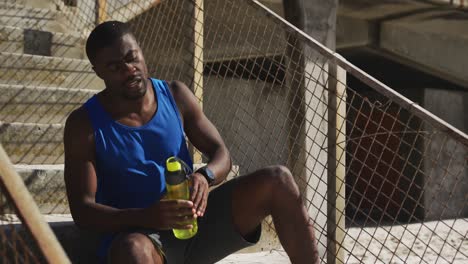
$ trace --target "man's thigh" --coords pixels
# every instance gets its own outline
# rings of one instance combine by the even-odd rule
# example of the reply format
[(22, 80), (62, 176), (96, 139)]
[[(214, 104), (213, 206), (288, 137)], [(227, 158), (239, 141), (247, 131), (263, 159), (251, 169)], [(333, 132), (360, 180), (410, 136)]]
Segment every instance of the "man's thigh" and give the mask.
[[(186, 242), (187, 244), (183, 241), (175, 239), (173, 235), (164, 232), (161, 237), (165, 254), (169, 263), (184, 263), (188, 264), (209, 263), (213, 263), (241, 249), (252, 245), (259, 241), (261, 230), (260, 224), (251, 235), (245, 238), (239, 233), (233, 222), (232, 195), (234, 189), (238, 183), (237, 178), (227, 182), (210, 192), (205, 215), (198, 219), (198, 232), (196, 236)], [(179, 251), (185, 246), (184, 252)]]

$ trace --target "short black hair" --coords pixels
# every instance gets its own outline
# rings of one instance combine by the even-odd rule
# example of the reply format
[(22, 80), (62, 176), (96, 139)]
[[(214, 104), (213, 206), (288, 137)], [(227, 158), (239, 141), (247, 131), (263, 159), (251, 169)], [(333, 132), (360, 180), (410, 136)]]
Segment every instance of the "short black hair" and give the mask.
[(86, 44), (86, 53), (89, 60), (92, 63), (92, 65), (96, 57), (98, 51), (103, 48), (110, 46), (126, 34), (130, 34), (134, 36), (128, 24), (118, 21), (107, 21), (100, 24), (93, 29), (88, 38)]

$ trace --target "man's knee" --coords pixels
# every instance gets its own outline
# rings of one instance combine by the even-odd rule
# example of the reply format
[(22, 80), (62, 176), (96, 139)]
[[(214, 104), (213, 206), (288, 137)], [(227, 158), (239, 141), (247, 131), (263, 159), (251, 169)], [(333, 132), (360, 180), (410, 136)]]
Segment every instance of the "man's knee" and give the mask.
[(276, 165), (274, 166), (268, 167), (268, 173), (271, 179), (271, 184), (274, 185), (275, 192), (283, 192), (281, 191), (287, 192), (290, 194), (296, 195), (300, 195), (298, 186), (297, 185), (291, 172), (287, 167), (280, 165)]
[(120, 234), (112, 243), (109, 252), (109, 258), (110, 262), (117, 262), (125, 260), (133, 259), (137, 262), (137, 260), (153, 260), (157, 253), (152, 242), (146, 235), (139, 233)]

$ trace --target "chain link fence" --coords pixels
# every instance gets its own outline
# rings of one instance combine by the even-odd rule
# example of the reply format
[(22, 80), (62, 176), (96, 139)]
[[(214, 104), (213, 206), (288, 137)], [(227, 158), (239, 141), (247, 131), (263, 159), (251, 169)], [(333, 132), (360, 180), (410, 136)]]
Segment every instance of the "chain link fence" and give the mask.
[[(335, 53), (325, 48), (264, 7), (260, 2), (248, 0), (167, 0), (163, 1), (95, 0), (2, 0), (0, 4), (0, 57), (0, 136), (2, 144), (38, 205), (42, 215), (69, 214), (63, 179), (63, 126), (68, 114), (105, 86), (93, 72), (85, 56), (84, 45), (87, 35), (97, 22), (113, 19), (129, 22), (144, 53), (151, 77), (182, 80), (194, 91), (210, 120), (216, 125), (230, 150), (234, 162), (241, 175), (271, 164), (284, 164), (293, 172), (311, 219), (315, 222), (321, 260), (325, 263), (460, 263), (468, 261), (468, 182), (467, 171), (468, 137), (355, 67)], [(0, 195), (0, 263), (33, 263), (42, 261), (33, 244), (24, 242), (28, 233), (15, 231), (23, 228), (15, 215), (11, 201)], [(279, 245), (273, 232), (262, 247), (276, 250)], [(275, 230), (271, 220), (267, 220), (264, 227)], [(194, 149), (195, 160), (199, 163), (207, 159), (198, 157)]]
[(0, 205), (1, 203), (0, 212), (0, 263), (38, 263), (42, 259), (42, 255), (35, 244), (30, 242), (33, 240), (30, 234), (26, 232), (21, 227), (21, 223), (17, 217), (10, 213), (15, 209), (11, 208), (12, 205), (7, 201), (3, 191), (0, 195)]

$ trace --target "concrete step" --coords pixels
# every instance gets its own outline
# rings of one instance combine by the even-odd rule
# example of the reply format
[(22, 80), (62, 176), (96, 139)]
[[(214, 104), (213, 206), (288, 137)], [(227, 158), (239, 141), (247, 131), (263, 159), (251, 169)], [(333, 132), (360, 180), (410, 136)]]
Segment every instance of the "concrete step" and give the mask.
[(10, 123), (0, 122), (0, 141), (11, 160), (15, 164), (19, 163), (28, 164), (63, 164), (64, 160), (63, 137), (63, 131), (64, 125), (60, 124), (43, 124), (21, 123)]
[[(70, 214), (64, 181), (64, 165), (60, 164), (50, 165), (52, 164), (40, 165), (17, 164), (13, 166), (24, 181), (26, 186), (36, 202), (42, 214)], [(233, 166), (233, 170), (229, 174), (227, 179), (231, 179), (239, 174), (239, 170), (238, 166)], [(194, 164), (195, 170), (204, 164)], [(0, 202), (0, 208), (4, 207)]]
[[(248, 13), (245, 13), (241, 22), (238, 18), (239, 14), (230, 12), (232, 9), (229, 2), (218, 3), (215, 1), (205, 1), (205, 12), (208, 14), (213, 14), (213, 16), (207, 16), (204, 21), (205, 25), (204, 58), (204, 62), (217, 62), (246, 59), (260, 57), (280, 56), (284, 54), (287, 46), (286, 33), (283, 28), (278, 25), (270, 19), (264, 19), (264, 13), (259, 13), (257, 9), (253, 8), (245, 1), (238, 1), (235, 3), (237, 10), (244, 10)], [(268, 3), (268, 6), (274, 10), (282, 10), (281, 3), (271, 3), (277, 1), (262, 1)]]
[(56, 10), (63, 10), (69, 8), (65, 4), (63, 0), (15, 0), (17, 5), (18, 4), (30, 7), (47, 9)]
[[(96, 257), (96, 251), (100, 242), (100, 234), (96, 232), (80, 229), (74, 224), (72, 217), (68, 214), (52, 214), (43, 216), (49, 224), (61, 245), (73, 263), (84, 263), (88, 264), (99, 263)], [(264, 245), (264, 236), (268, 235), (268, 231), (264, 228), (261, 239), (257, 245), (243, 250), (229, 256), (223, 260), (216, 263), (221, 264), (244, 263), (272, 263), (276, 264), (283, 263), (290, 263), (283, 250), (277, 245), (274, 249), (284, 252), (281, 254), (269, 255), (268, 251), (274, 248), (268, 247), (259, 247)], [(28, 245), (34, 243), (29, 235), (24, 234), (24, 228), (16, 217), (12, 215), (5, 215), (10, 219), (9, 222), (14, 224), (10, 225), (5, 221), (2, 222), (0, 215), (0, 227), (6, 224), (5, 230), (8, 237), (8, 232), (11, 228), (15, 228), (16, 232), (20, 234)], [(258, 252), (256, 253), (246, 253), (248, 252)]]
[(86, 60), (82, 60), (66, 58), (60, 58), (32, 55), (12, 53), (0, 52), (0, 83), (9, 84), (37, 86), (50, 86), (68, 88), (74, 88), (95, 89), (99, 90), (104, 88), (104, 84), (102, 80), (97, 77), (91, 67), (90, 63)]
[(63, 0), (0, 0), (0, 6), (2, 5), (9, 4), (13, 4), (25, 6), (35, 8), (40, 8), (44, 9), (57, 10), (57, 9), (61, 10), (65, 8), (65, 5)]
[[(75, 24), (69, 23), (73, 21), (73, 14), (67, 10), (68, 11), (63, 11), (30, 7), (19, 4), (11, 4), (5, 3), (0, 5), (0, 24), (6, 26), (13, 26), (23, 28), (57, 32), (70, 32), (74, 25)], [(79, 28), (78, 26), (73, 28)]]
[(15, 4), (21, 4), (18, 2), (24, 1), (22, 0), (0, 0), (0, 5)]
[(369, 49), (374, 53), (456, 84), (468, 88), (468, 72), (466, 71), (468, 58), (466, 50), (468, 43), (468, 30), (467, 26), (468, 14), (464, 11), (451, 6), (442, 7), (431, 1), (413, 1), (409, 0), (395, 1), (375, 1), (371, 4), (366, 0), (341, 0), (337, 16), (337, 50), (351, 52)]
[(0, 84), (0, 121), (6, 122), (53, 124), (64, 123), (71, 111), (77, 108), (95, 93), (95, 90), (76, 89), (72, 89), (49, 87), (41, 87), (17, 85), (6, 85)]
[(0, 50), (4, 52), (15, 53), (22, 53), (36, 55), (45, 55), (49, 56), (82, 59), (86, 58), (84, 50), (85, 39), (77, 35), (59, 33), (55, 32), (41, 31), (9, 26), (0, 26)]
[(28, 165), (21, 164), (17, 165), (14, 165), (16, 170), (24, 181), (31, 195), (32, 195), (42, 214), (68, 214), (70, 213), (64, 181), (64, 168), (63, 164), (51, 165)]
[(400, 19), (382, 22), (380, 30), (380, 35), (381, 47), (391, 53), (406, 59), (420, 66), (426, 68), (424, 70), (442, 78), (456, 83), (464, 87), (468, 91), (468, 73), (466, 69), (468, 66), (468, 56), (466, 49), (468, 42), (468, 12), (457, 9), (452, 10), (440, 10), (422, 13), (404, 17)]
[(115, 20), (122, 21), (126, 22), (132, 19), (146, 11), (157, 4), (160, 1), (150, 0), (143, 0), (133, 1), (122, 1), (121, 3), (115, 2), (112, 4), (110, 3), (108, 7), (108, 20)]

